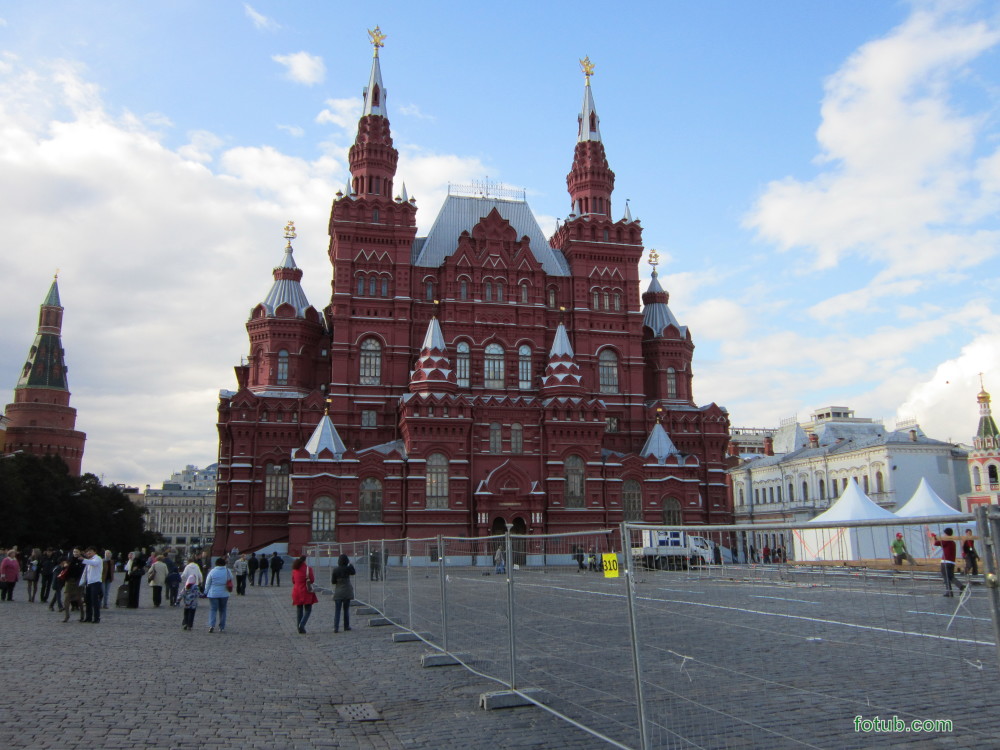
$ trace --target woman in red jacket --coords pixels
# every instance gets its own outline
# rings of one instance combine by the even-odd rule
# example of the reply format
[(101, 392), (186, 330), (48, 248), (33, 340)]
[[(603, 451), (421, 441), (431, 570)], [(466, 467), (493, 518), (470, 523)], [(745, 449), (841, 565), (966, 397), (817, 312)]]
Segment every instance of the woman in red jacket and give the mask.
[(307, 565), (305, 556), (299, 556), (292, 565), (292, 603), (297, 609), (297, 629), (300, 634), (306, 634), (305, 626), (311, 614), (312, 605), (319, 601), (314, 591), (315, 575), (313, 569)]

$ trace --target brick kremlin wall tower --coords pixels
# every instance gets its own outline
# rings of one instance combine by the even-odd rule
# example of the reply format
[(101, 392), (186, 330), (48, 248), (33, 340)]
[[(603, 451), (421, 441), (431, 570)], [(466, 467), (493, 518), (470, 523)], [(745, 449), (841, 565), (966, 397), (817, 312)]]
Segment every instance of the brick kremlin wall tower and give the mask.
[(38, 329), (14, 392), (14, 402), (6, 406), (5, 414), (8, 420), (5, 452), (10, 453), (23, 452), (35, 455), (58, 455), (64, 460), (73, 476), (80, 476), (86, 434), (75, 429), (76, 410), (69, 406), (70, 396), (61, 337), (63, 309), (60, 302), (57, 280), (53, 280), (51, 287), (40, 308)]
[(289, 245), (268, 297), (251, 311), (249, 362), (236, 368), (237, 390), (221, 390), (217, 422), (220, 439), (215, 551), (286, 543), (292, 555), (310, 543), (443, 535), (478, 536), (505, 530), (533, 534), (594, 530), (629, 520), (663, 523), (725, 523), (733, 520), (726, 493), (724, 461), (729, 425), (726, 409), (693, 401), (692, 334), (670, 313), (667, 295), (656, 278), (641, 298), (638, 267), (644, 251), (641, 224), (625, 209), (623, 219), (612, 219), (613, 174), (606, 155), (590, 79), (594, 67), (584, 59), (585, 86), (568, 184), (570, 214), (550, 239), (545, 237), (521, 192), (480, 185), (451, 189), (427, 237), (417, 237), (416, 203), (397, 176), (398, 151), (393, 146), (379, 55), (384, 35), (374, 29), (374, 55), (355, 141), (349, 152), (350, 181), (333, 199), (329, 224), (332, 295), (321, 316), (307, 303)]

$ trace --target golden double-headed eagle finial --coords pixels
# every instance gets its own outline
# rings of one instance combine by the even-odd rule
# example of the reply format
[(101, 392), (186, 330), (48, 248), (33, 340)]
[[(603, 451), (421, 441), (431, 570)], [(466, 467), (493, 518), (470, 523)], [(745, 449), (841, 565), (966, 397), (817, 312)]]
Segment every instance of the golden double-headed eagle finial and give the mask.
[(586, 85), (590, 86), (590, 77), (594, 75), (594, 64), (590, 61), (589, 55), (579, 61), (586, 80)]
[(655, 249), (650, 249), (649, 254), (649, 264), (654, 267), (659, 264), (659, 254)]
[(378, 57), (378, 52), (379, 48), (384, 47), (384, 41), (388, 36), (382, 33), (379, 26), (377, 25), (374, 30), (368, 30), (368, 34), (370, 38), (370, 41), (374, 49), (374, 57)]
[(293, 221), (289, 220), (286, 225), (284, 229), (284, 236), (287, 241), (287, 245), (285, 246), (291, 247), (291, 240), (296, 238), (295, 226)]

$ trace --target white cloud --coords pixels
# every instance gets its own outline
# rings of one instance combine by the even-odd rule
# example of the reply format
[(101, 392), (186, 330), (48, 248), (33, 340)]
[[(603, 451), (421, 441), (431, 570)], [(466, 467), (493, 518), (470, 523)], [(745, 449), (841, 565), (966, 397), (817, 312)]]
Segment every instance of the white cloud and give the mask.
[(978, 165), (973, 155), (985, 121), (981, 115), (960, 113), (949, 100), (950, 86), (962, 75), (965, 65), (1000, 43), (1000, 29), (983, 21), (958, 21), (943, 4), (919, 9), (889, 35), (865, 44), (827, 81), (818, 133), (820, 174), (810, 182), (787, 177), (769, 184), (745, 222), (760, 238), (777, 244), (780, 249), (805, 248), (817, 268), (833, 268), (851, 254), (866, 257), (884, 265), (880, 279), (937, 273), (941, 270), (973, 266), (998, 253), (1000, 233), (967, 226), (968, 206), (975, 196), (983, 195), (995, 204), (999, 186), (985, 176), (995, 174), (987, 161)]
[(279, 124), (276, 129), (286, 132), (290, 135), (297, 138), (303, 137), (305, 133), (304, 128), (297, 126)]
[(363, 108), (363, 100), (359, 97), (337, 99), (329, 99), (325, 102), (326, 106), (316, 117), (315, 121), (319, 124), (333, 124), (346, 130), (355, 128)]
[(273, 55), (272, 60), (286, 67), (286, 77), (295, 82), (310, 86), (324, 82), (326, 70), (322, 57), (310, 54), (304, 51), (285, 55)]
[(425, 114), (421, 111), (417, 105), (413, 104), (405, 104), (398, 107), (398, 110), (401, 114), (419, 119), (429, 120), (431, 121), (435, 120), (434, 116)]
[(281, 28), (280, 24), (268, 17), (258, 12), (250, 5), (245, 3), (244, 8), (246, 16), (250, 19), (253, 24), (258, 30), (271, 31), (275, 31)]
[(808, 309), (809, 315), (822, 322), (838, 316), (842, 317), (859, 312), (873, 312), (876, 300), (888, 297), (895, 301), (902, 297), (911, 295), (927, 286), (922, 280), (903, 280), (894, 282), (871, 284), (863, 288), (836, 295), (817, 303)]
[(202, 163), (207, 163), (213, 160), (213, 152), (217, 151), (224, 143), (219, 137), (208, 131), (194, 131), (189, 134), (190, 142), (178, 149), (178, 155), (185, 159)]

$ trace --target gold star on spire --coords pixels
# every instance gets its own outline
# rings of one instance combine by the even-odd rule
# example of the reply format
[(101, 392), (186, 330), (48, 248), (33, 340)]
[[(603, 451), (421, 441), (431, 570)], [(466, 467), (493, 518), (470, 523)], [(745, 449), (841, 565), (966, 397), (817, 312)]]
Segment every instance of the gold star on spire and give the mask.
[(655, 249), (650, 249), (648, 263), (655, 268), (659, 262), (659, 254)]
[(590, 86), (590, 77), (594, 75), (594, 64), (590, 61), (589, 55), (579, 61), (586, 80), (586, 85)]
[(388, 36), (382, 33), (379, 26), (377, 25), (374, 30), (368, 30), (368, 34), (370, 38), (370, 41), (374, 48), (374, 57), (378, 57), (378, 49), (385, 46), (383, 42)]
[(295, 230), (294, 222), (291, 220), (289, 220), (286, 225), (284, 229), (284, 236), (287, 240), (286, 247), (291, 247), (291, 240), (297, 237)]

